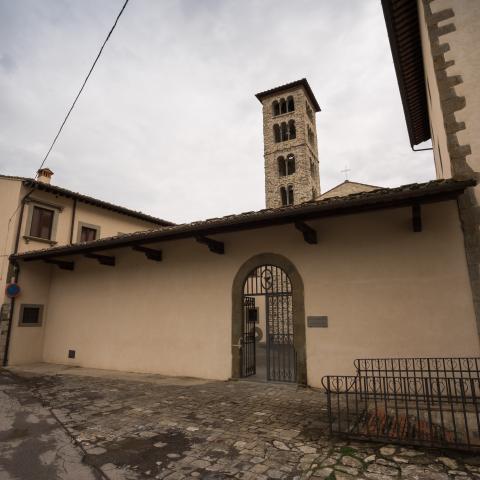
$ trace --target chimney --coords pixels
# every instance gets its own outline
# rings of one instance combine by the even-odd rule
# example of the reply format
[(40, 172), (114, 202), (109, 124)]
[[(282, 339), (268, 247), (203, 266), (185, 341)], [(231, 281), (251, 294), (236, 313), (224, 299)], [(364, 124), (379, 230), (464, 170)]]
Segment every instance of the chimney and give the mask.
[(48, 184), (50, 184), (53, 173), (49, 168), (42, 168), (37, 171), (37, 181), (42, 182)]

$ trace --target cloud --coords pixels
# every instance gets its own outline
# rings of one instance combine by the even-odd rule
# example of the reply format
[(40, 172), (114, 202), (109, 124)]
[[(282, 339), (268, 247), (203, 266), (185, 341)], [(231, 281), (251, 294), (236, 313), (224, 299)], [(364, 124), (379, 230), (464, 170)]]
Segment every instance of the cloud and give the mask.
[[(135, 0), (130, 2), (47, 164), (55, 171), (55, 184), (178, 222), (264, 208), (263, 148), (261, 106), (253, 95), (260, 91), (307, 76), (323, 110), (317, 116), (322, 190), (327, 190), (344, 179), (341, 170), (348, 164), (352, 180), (387, 186), (426, 180), (434, 176), (431, 152), (411, 153), (381, 8), (379, 0), (334, 2), (269, 0)], [(31, 0), (0, 1), (0, 173), (33, 176), (123, 2)]]

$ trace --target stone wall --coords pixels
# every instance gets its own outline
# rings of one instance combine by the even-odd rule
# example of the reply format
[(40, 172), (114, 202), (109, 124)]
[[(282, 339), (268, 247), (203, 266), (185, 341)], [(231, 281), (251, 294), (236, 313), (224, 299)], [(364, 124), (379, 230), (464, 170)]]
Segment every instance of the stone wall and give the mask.
[[(319, 196), (320, 192), (319, 167), (315, 115), (314, 110), (303, 87), (288, 88), (281, 92), (264, 98), (262, 102), (263, 108), (264, 149), (265, 167), (265, 184), (266, 204), (267, 208), (277, 208), (282, 206), (280, 188), (292, 185), (294, 189), (294, 203), (298, 204), (312, 199), (312, 192), (315, 192), (315, 196)], [(296, 139), (276, 143), (273, 130), (274, 124), (288, 123), (292, 118), (295, 122), (296, 128)], [(278, 157), (285, 156), (292, 153), (295, 157), (296, 170), (294, 174), (283, 177), (279, 175), (278, 164)], [(272, 102), (290, 96), (294, 97), (295, 111), (273, 116)], [(310, 144), (308, 138), (308, 125), (313, 132), (315, 137), (314, 145)], [(307, 115), (306, 102), (312, 110), (313, 114), (312, 119)], [(310, 159), (314, 162), (314, 173), (311, 172)]]

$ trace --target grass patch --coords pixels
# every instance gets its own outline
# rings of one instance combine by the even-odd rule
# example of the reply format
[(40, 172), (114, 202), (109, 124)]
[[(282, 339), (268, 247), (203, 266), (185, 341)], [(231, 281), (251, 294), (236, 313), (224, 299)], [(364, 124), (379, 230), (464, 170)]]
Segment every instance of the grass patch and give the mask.
[(355, 456), (357, 452), (356, 451), (354, 448), (347, 446), (343, 446), (340, 448), (340, 452), (342, 456), (346, 456), (344, 455), (351, 456)]

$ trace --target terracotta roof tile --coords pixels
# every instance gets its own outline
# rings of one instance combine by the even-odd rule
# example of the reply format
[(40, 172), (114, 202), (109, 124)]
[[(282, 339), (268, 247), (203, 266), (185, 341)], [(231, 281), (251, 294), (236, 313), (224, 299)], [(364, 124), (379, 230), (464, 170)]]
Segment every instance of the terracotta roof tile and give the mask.
[(446, 180), (438, 180), (425, 183), (404, 185), (396, 188), (383, 188), (368, 192), (363, 192), (341, 197), (333, 197), (322, 200), (311, 201), (297, 205), (273, 209), (267, 209), (188, 223), (162, 227), (105, 238), (81, 244), (75, 244), (67, 246), (60, 246), (14, 255), (10, 258), (16, 259), (41, 258), (47, 255), (50, 257), (125, 247), (138, 243), (148, 244), (168, 240), (196, 237), (290, 223), (300, 220), (306, 220), (320, 217), (354, 213), (358, 211), (363, 211), (411, 205), (416, 202), (431, 202), (454, 198), (462, 193), (467, 188), (476, 184), (475, 180), (466, 180), (460, 181), (450, 179)]

